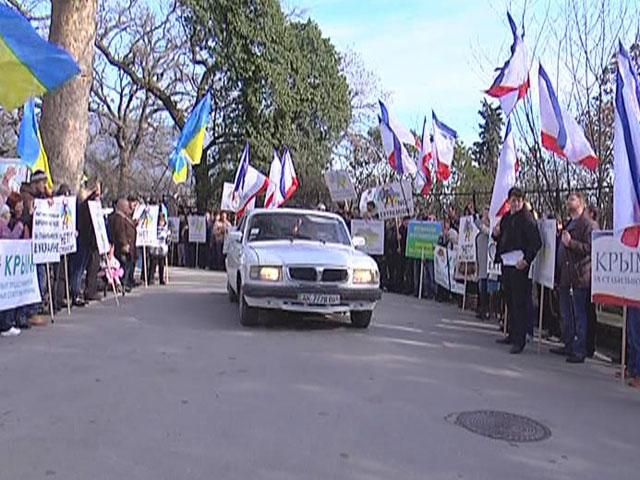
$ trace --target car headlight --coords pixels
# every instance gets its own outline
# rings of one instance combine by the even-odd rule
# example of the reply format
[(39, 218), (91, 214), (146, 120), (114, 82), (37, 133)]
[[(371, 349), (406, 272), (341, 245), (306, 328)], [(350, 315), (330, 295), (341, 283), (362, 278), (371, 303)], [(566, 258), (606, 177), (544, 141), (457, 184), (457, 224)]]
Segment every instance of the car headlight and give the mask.
[(275, 282), (279, 281), (282, 277), (282, 268), (278, 266), (255, 266), (250, 268), (250, 278), (253, 280), (265, 281), (270, 282)]
[(367, 269), (354, 269), (353, 274), (353, 284), (376, 284), (379, 280), (379, 274), (377, 270)]

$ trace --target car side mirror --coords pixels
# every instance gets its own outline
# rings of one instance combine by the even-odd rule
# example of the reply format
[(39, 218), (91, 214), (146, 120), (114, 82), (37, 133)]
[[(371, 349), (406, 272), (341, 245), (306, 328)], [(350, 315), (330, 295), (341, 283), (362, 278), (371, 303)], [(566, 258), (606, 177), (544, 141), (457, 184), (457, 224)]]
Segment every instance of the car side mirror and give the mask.
[(241, 243), (242, 241), (242, 232), (237, 230), (233, 230), (235, 231), (231, 231), (229, 234), (230, 241), (238, 243)]
[(356, 248), (362, 248), (366, 246), (366, 242), (365, 238), (358, 236), (356, 236), (352, 238), (352, 245)]

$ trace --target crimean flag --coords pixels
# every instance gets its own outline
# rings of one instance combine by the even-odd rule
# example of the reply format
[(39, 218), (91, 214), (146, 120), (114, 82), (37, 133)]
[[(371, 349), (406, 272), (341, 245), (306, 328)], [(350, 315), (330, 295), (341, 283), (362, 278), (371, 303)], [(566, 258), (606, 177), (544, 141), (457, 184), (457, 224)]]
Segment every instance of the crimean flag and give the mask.
[(452, 171), (452, 166), (457, 136), (457, 132), (439, 120), (435, 113), (436, 112), (432, 112), (433, 126), (433, 145), (432, 149), (436, 164), (436, 174), (439, 181), (446, 181), (450, 178)]
[(63, 49), (44, 40), (34, 29), (25, 17), (12, 8), (4, 4), (0, 4), (0, 68), (2, 72), (0, 79), (0, 105), (6, 109), (11, 110), (17, 108), (32, 98), (55, 90), (80, 73), (80, 68), (71, 55)]
[[(408, 174), (412, 176), (416, 174), (417, 168), (414, 161), (409, 155), (403, 143), (414, 145), (415, 139), (412, 134), (390, 116), (388, 110), (383, 102), (379, 101), (381, 112), (379, 122), (383, 147), (389, 164), (394, 171), (400, 175)], [(401, 132), (399, 136), (395, 129)]]
[(414, 182), (417, 192), (426, 197), (429, 195), (433, 186), (433, 179), (431, 167), (433, 157), (432, 148), (428, 132), (426, 126), (426, 116), (423, 123), (422, 137), (416, 141), (416, 146), (419, 150), (419, 167)]
[(617, 62), (615, 108), (614, 159), (614, 230), (616, 234), (622, 234), (622, 242), (629, 247), (636, 248), (640, 245), (640, 81), (629, 54), (620, 43)]
[(211, 113), (211, 97), (208, 92), (196, 106), (192, 113), (187, 120), (181, 134), (175, 149), (169, 160), (169, 165), (172, 170), (174, 183), (178, 184), (187, 181), (189, 165), (197, 165), (201, 162), (207, 126), (209, 122)]
[(282, 201), (282, 197), (280, 193), (280, 181), (282, 170), (282, 164), (280, 159), (276, 150), (274, 149), (273, 159), (270, 167), (269, 180), (269, 185), (266, 194), (265, 203), (264, 207), (268, 209), (273, 208), (277, 208)]
[(541, 64), (539, 70), (539, 95), (542, 143), (545, 148), (570, 162), (570, 163), (582, 166), (594, 172), (597, 168), (599, 161), (576, 120), (561, 107), (550, 79)]
[(498, 74), (493, 83), (486, 93), (490, 96), (498, 99), (501, 105), (503, 112), (508, 116), (514, 108), (518, 101), (525, 97), (529, 89), (530, 84), (529, 79), (529, 56), (528, 51), (523, 39), (524, 31), (522, 35), (518, 34), (517, 28), (511, 15), (508, 13), (508, 19), (513, 37), (513, 42), (511, 48), (511, 56), (502, 67), (497, 69)]
[(22, 121), (20, 127), (18, 142), (17, 147), (17, 152), (23, 163), (33, 172), (40, 170), (44, 172), (47, 176), (47, 183), (50, 189), (53, 187), (53, 183), (48, 160), (42, 141), (35, 113), (35, 104), (32, 99), (25, 104)]
[(505, 138), (498, 162), (489, 212), (490, 222), (492, 226), (496, 225), (499, 219), (508, 212), (508, 193), (511, 188), (515, 186), (519, 167), (516, 152), (514, 138), (511, 127), (511, 121), (508, 119), (506, 130)]
[(293, 161), (289, 150), (286, 146), (282, 158), (282, 166), (281, 175), (279, 183), (279, 188), (282, 199), (280, 206), (290, 200), (298, 189), (300, 184), (294, 168)]
[(235, 177), (233, 195), (233, 201), (236, 207), (237, 217), (242, 217), (249, 206), (255, 199), (259, 195), (267, 190), (269, 185), (269, 179), (255, 168), (250, 165), (250, 147), (247, 141)]

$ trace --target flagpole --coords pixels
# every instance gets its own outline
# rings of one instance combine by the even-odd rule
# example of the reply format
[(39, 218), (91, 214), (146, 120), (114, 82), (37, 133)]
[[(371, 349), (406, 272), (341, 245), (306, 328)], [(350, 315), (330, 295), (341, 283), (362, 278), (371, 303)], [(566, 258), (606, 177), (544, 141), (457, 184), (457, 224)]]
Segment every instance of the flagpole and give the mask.
[(544, 303), (544, 297), (545, 289), (544, 285), (540, 284), (541, 292), (539, 299), (539, 320), (538, 331), (539, 329), (538, 336), (538, 354), (541, 350), (542, 338), (543, 313)]

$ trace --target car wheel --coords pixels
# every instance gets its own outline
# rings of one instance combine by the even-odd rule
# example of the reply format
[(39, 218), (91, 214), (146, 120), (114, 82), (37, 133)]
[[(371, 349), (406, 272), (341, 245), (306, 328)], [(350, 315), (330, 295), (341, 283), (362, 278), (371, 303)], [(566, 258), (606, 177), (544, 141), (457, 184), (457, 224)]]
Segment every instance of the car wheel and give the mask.
[(229, 301), (232, 303), (237, 303), (238, 301), (238, 296), (231, 286), (231, 285), (228, 281), (227, 286), (227, 290)]
[(255, 326), (258, 324), (259, 316), (259, 309), (251, 307), (247, 304), (242, 291), (242, 287), (240, 287), (238, 296), (239, 300), (239, 305), (240, 321), (241, 325), (246, 327)]
[(351, 311), (350, 314), (351, 323), (354, 327), (359, 328), (367, 328), (370, 324), (373, 315), (373, 311)]

